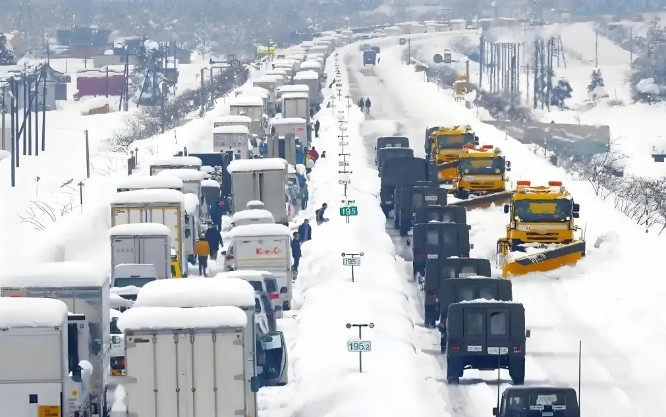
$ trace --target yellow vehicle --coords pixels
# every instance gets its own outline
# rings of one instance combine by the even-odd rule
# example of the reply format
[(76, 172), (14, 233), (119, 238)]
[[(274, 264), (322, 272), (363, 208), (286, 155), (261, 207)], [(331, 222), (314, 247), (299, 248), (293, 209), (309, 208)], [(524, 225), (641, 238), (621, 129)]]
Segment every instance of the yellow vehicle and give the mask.
[(460, 152), (463, 150), (464, 145), (478, 145), (479, 140), (469, 125), (461, 126), (431, 128), (427, 129), (426, 154), (430, 156), (430, 162), (437, 165), (439, 171), (438, 176), (440, 183), (451, 184), (457, 175), (457, 166)]
[(171, 262), (170, 260), (171, 272), (172, 278), (181, 278), (183, 277), (181, 267), (176, 257), (172, 257)]
[(582, 236), (576, 236), (580, 229), (575, 223), (575, 219), (579, 217), (579, 205), (575, 204), (571, 195), (559, 181), (550, 181), (547, 186), (532, 186), (530, 181), (519, 181), (510, 203), (504, 206), (504, 212), (510, 215), (510, 221), (506, 228), (507, 236), (498, 240), (497, 250), (502, 262), (503, 278), (532, 272), (553, 270), (565, 265), (572, 265), (585, 256), (585, 242)]
[(510, 170), (510, 163), (506, 161), (499, 148), (495, 148), (491, 145), (485, 145), (479, 148), (474, 148), (473, 145), (465, 145), (463, 150), (459, 153), (459, 160), (457, 168), (457, 175), (453, 182), (453, 187), (454, 193), (457, 198), (466, 199), (471, 195), (484, 195), (504, 191), (506, 191), (506, 172)]

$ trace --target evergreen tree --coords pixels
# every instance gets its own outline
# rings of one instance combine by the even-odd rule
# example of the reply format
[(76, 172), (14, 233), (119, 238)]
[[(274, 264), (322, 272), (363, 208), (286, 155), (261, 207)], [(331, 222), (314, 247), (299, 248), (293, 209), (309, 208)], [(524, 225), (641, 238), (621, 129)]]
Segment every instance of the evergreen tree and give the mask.
[(7, 45), (8, 41), (4, 34), (0, 34), (0, 65), (12, 65), (16, 64), (16, 57), (14, 53), (9, 49)]
[(600, 69), (597, 69), (592, 71), (590, 84), (589, 84), (587, 88), (588, 92), (592, 92), (598, 87), (605, 87), (605, 84)]
[(552, 88), (551, 93), (551, 105), (556, 106), (563, 110), (564, 107), (564, 101), (569, 98), (571, 98), (571, 94), (573, 90), (569, 82), (564, 79), (560, 79), (557, 84)]

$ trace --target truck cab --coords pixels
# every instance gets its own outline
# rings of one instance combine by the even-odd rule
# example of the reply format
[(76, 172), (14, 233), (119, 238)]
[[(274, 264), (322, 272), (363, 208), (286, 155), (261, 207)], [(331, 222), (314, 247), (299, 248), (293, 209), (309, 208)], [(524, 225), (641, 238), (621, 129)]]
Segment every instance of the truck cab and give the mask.
[(437, 164), (439, 168), (438, 177), (441, 183), (448, 184), (452, 184), (457, 175), (457, 166), (460, 153), (465, 145), (479, 145), (479, 139), (469, 125), (460, 125), (451, 127), (439, 127), (434, 130), (430, 130), (430, 135), (427, 143), (430, 143), (430, 149), (426, 151), (426, 155), (430, 155), (431, 161)]
[(525, 370), (526, 340), (530, 335), (530, 331), (525, 329), (525, 311), (523, 305), (517, 302), (483, 301), (474, 300), (450, 304), (448, 311), (447, 324), (447, 380), (449, 384), (457, 384), (466, 369), (490, 370), (507, 369), (514, 385), (520, 385), (524, 384)]
[(506, 190), (506, 173), (510, 168), (510, 163), (506, 161), (499, 148), (495, 148), (491, 145), (485, 145), (479, 148), (474, 148), (474, 145), (466, 144), (460, 154), (457, 169), (457, 175), (454, 179), (453, 184), (453, 188), (456, 198), (465, 199), (472, 195), (483, 195)]
[(528, 387), (507, 387), (502, 394), (499, 407), (493, 408), (493, 415), (497, 417), (511, 417), (517, 415), (531, 417), (543, 417), (547, 416), (558, 417), (580, 417), (580, 408), (576, 392), (574, 388), (561, 386), (532, 386)]

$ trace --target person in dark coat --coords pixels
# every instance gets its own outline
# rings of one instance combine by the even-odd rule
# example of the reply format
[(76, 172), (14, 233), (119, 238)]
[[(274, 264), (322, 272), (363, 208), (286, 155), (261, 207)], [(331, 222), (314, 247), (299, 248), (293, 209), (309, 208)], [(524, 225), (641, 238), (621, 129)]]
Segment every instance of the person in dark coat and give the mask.
[(316, 139), (317, 138), (319, 137), (320, 121), (318, 120), (317, 119), (314, 125), (314, 129)]
[(294, 262), (292, 268), (293, 271), (298, 272), (298, 269), (301, 256), (301, 249), (299, 233), (294, 231), (293, 238), (291, 241), (291, 249), (292, 255)]
[(214, 226), (213, 222), (209, 222), (209, 226), (205, 233), (205, 238), (208, 243), (210, 247), (210, 258), (214, 260), (217, 258), (217, 255), (221, 245), (222, 245), (222, 238), (219, 230)]
[(325, 211), (327, 208), (327, 203), (323, 203), (321, 207), (321, 208), (316, 211), (316, 220), (318, 225), (328, 221), (329, 220), (328, 218), (324, 218)]
[(367, 98), (365, 102), (366, 113), (369, 113), (371, 105), (371, 102), (369, 98)]
[(298, 229), (298, 233), (300, 238), (299, 240), (301, 244), (311, 239), (312, 237), (312, 229), (310, 225), (309, 224), (309, 220), (305, 219)]
[(212, 223), (217, 227), (218, 233), (221, 229), (221, 221), (223, 214), (224, 209), (222, 205), (227, 206), (222, 199), (216, 203), (211, 205), (209, 213), (211, 218)]
[(365, 102), (363, 98), (362, 96), (358, 102), (358, 107), (359, 107), (362, 112), (364, 108), (365, 103), (364, 105)]
[(319, 153), (316, 150), (314, 146), (309, 150), (308, 149), (308, 154), (313, 162), (316, 162), (319, 157)]

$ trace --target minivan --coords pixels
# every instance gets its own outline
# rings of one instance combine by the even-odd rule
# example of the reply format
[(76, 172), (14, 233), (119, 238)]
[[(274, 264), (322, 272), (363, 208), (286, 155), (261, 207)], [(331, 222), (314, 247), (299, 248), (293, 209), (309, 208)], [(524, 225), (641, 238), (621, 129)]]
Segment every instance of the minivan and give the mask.
[(283, 300), (280, 298), (286, 298), (286, 294), (280, 294), (276, 277), (268, 271), (242, 270), (235, 270), (221, 273), (222, 277), (237, 278), (243, 279), (251, 284), (256, 291), (267, 293), (271, 304), (276, 314), (276, 318), (282, 318), (282, 312)]

